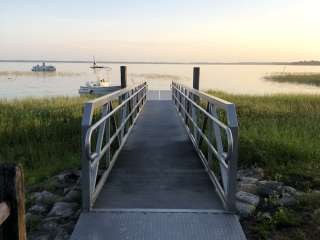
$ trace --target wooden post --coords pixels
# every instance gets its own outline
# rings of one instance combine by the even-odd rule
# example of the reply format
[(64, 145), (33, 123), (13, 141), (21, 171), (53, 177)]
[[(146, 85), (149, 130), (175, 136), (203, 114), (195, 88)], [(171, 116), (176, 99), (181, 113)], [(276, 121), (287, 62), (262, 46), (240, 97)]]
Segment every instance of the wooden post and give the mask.
[(127, 86), (127, 67), (125, 66), (120, 66), (121, 78), (121, 88), (126, 88)]
[(199, 90), (199, 86), (200, 72), (200, 68), (198, 67), (194, 67), (193, 72), (193, 88), (197, 90)]
[[(197, 90), (199, 90), (200, 71), (200, 68), (198, 67), (194, 67), (193, 72), (193, 88)], [(198, 124), (199, 110), (198, 112), (194, 106), (192, 106), (192, 117), (194, 121)], [(197, 144), (199, 144), (199, 135), (196, 129), (194, 127), (194, 136)], [(193, 94), (193, 99), (198, 105), (199, 103), (199, 97)]]
[(0, 226), (0, 240), (26, 240), (25, 212), (24, 197), (24, 186), (23, 171), (21, 165), (7, 164), (2, 164), (0, 167), (0, 203), (2, 203), (2, 207), (0, 210), (2, 213), (6, 212), (9, 207), (10, 215), (4, 221)]

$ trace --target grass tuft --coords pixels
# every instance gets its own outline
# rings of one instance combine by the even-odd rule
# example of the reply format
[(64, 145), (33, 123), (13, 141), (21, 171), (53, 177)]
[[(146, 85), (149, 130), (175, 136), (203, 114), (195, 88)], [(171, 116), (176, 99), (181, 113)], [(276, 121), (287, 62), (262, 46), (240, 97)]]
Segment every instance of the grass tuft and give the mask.
[(266, 80), (281, 83), (285, 83), (304, 84), (309, 85), (320, 86), (320, 73), (275, 73), (277, 74), (273, 74), (264, 77)]

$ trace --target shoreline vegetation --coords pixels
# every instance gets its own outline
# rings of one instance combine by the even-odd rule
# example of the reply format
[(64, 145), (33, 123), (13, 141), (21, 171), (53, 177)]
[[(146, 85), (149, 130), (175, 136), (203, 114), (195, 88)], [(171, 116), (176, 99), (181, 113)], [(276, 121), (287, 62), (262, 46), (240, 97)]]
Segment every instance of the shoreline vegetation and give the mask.
[(52, 176), (62, 170), (76, 168), (80, 167), (80, 142), (81, 120), (83, 108), (83, 103), (89, 98), (83, 97), (54, 97), (52, 98), (29, 98), (18, 100), (0, 100), (0, 162), (6, 162), (21, 163), (24, 168), (26, 183), (27, 187), (41, 182)]
[[(319, 232), (320, 216), (320, 196), (312, 194), (316, 191), (320, 192), (320, 138), (320, 130), (319, 126), (320, 118), (320, 95), (281, 95), (259, 96), (229, 94), (215, 91), (208, 91), (208, 93), (232, 102), (236, 104), (240, 128), (239, 168), (262, 167), (267, 179), (279, 181), (309, 195), (303, 197), (298, 204), (289, 209), (283, 209), (268, 220), (259, 220), (259, 211), (255, 217), (241, 221), (254, 239), (270, 239), (270, 234), (279, 237), (274, 239), (300, 239), (316, 239), (314, 234)], [(54, 97), (37, 99), (31, 98), (9, 101), (0, 99), (0, 162), (20, 162), (24, 168), (27, 188), (44, 182), (54, 175), (64, 170), (80, 168), (81, 121), (84, 102), (90, 99), (89, 97)], [(318, 213), (314, 213), (317, 208)]]
[(319, 235), (320, 217), (320, 152), (319, 147), (320, 141), (319, 137), (320, 133), (319, 123), (320, 119), (320, 95), (278, 95), (260, 96), (236, 95), (219, 92), (209, 91), (208, 93), (227, 100), (236, 104), (238, 119), (240, 128), (239, 133), (239, 168), (245, 168), (255, 166), (263, 168), (267, 179), (281, 182), (298, 190), (301, 194), (297, 203), (289, 207), (275, 207), (270, 209), (270, 205), (276, 204), (277, 198), (264, 199), (261, 207), (257, 208), (253, 216), (240, 220), (249, 239), (318, 239)]
[(274, 82), (283, 83), (288, 83), (299, 84), (310, 85), (319, 87), (320, 85), (320, 73), (274, 73), (270, 75), (264, 77), (265, 80)]

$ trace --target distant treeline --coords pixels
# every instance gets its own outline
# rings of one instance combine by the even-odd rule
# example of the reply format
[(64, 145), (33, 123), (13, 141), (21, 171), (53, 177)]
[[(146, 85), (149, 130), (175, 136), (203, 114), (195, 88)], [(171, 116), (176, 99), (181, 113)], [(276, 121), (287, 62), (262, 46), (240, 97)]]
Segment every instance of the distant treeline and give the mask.
[(290, 63), (293, 65), (320, 65), (320, 61), (317, 61), (313, 60), (311, 61), (301, 61)]
[[(100, 61), (96, 61), (100, 63), (113, 64), (176, 64), (197, 65), (309, 65), (314, 66), (319, 65), (320, 67), (320, 61), (313, 60), (309, 61), (284, 62), (177, 62), (155, 61), (107, 61), (104, 60)], [(34, 62), (36, 63), (41, 62), (62, 63), (90, 63), (93, 61), (77, 60), (0, 60), (0, 62)]]

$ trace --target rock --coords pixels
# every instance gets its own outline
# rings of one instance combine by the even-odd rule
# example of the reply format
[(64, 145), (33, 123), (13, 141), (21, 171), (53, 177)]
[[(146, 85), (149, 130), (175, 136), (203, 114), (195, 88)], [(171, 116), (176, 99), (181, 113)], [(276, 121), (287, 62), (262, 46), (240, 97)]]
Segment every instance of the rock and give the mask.
[(61, 228), (57, 230), (57, 234), (55, 238), (53, 239), (56, 240), (69, 240), (70, 238), (70, 237), (68, 233), (65, 229)]
[(251, 216), (254, 212), (256, 208), (255, 206), (250, 204), (238, 201), (236, 201), (236, 208), (238, 211), (241, 217), (246, 217)]
[(257, 192), (257, 186), (256, 184), (248, 183), (239, 183), (238, 186), (238, 190), (241, 191), (247, 192), (249, 193), (256, 194)]
[(320, 221), (320, 208), (317, 208), (319, 209), (314, 210), (313, 214), (314, 216), (318, 216)]
[(55, 231), (59, 226), (59, 224), (57, 222), (50, 219), (48, 220), (49, 219), (44, 219), (43, 224), (42, 222), (40, 229), (41, 227), (41, 230), (47, 231), (52, 232), (50, 231)]
[(253, 168), (249, 169), (244, 169), (238, 170), (237, 175), (240, 180), (243, 177), (250, 177), (255, 178), (259, 180), (261, 180), (264, 176), (264, 170), (261, 168)]
[(56, 202), (53, 207), (49, 213), (48, 216), (51, 217), (70, 218), (73, 215), (78, 207), (78, 204), (74, 203), (60, 202)]
[(71, 217), (71, 220), (73, 220), (77, 221), (78, 217), (79, 218), (82, 211), (81, 209), (78, 209), (76, 213)]
[(67, 187), (63, 189), (63, 195), (65, 195), (70, 191), (72, 191), (70, 190), (72, 189)]
[(264, 219), (267, 219), (271, 220), (272, 218), (271, 214), (269, 212), (265, 212), (260, 216)]
[(240, 179), (239, 179), (241, 183), (248, 184), (254, 184), (258, 182), (258, 179), (257, 178), (249, 177), (240, 177)]
[(35, 202), (38, 203), (42, 204), (48, 207), (49, 206), (53, 205), (52, 204), (58, 200), (59, 196), (47, 191), (41, 191), (43, 192), (38, 192), (34, 194)]
[(265, 181), (259, 181), (257, 184), (257, 192), (260, 196), (264, 197), (268, 197), (272, 195), (281, 194), (282, 190), (283, 183), (275, 181), (269, 181), (263, 180)]
[(49, 233), (44, 233), (40, 232), (42, 233), (37, 233), (33, 234), (30, 238), (29, 236), (28, 239), (35, 240), (51, 240), (52, 238), (51, 239), (51, 234)]
[(35, 205), (30, 208), (29, 208), (28, 212), (29, 212), (36, 215), (44, 215), (47, 211), (48, 210), (47, 207), (41, 204), (37, 204)]
[(294, 188), (289, 186), (285, 186), (283, 187), (282, 188), (282, 193), (284, 194), (288, 194), (292, 196), (297, 196), (298, 194), (297, 190)]
[(69, 171), (65, 171), (61, 173), (60, 174), (55, 176), (58, 180), (58, 181), (70, 184), (75, 184), (77, 181), (80, 175), (80, 171), (77, 171), (71, 170)]
[(241, 191), (240, 191), (236, 193), (236, 199), (242, 202), (247, 203), (256, 207), (259, 204), (260, 200), (259, 196), (249, 193)]
[(68, 202), (80, 202), (81, 196), (81, 195), (80, 191), (74, 190), (70, 190), (72, 191), (69, 191), (63, 199), (63, 201)]
[(279, 200), (279, 205), (286, 207), (288, 207), (296, 204), (297, 203), (297, 199), (293, 196), (289, 194), (284, 194)]

